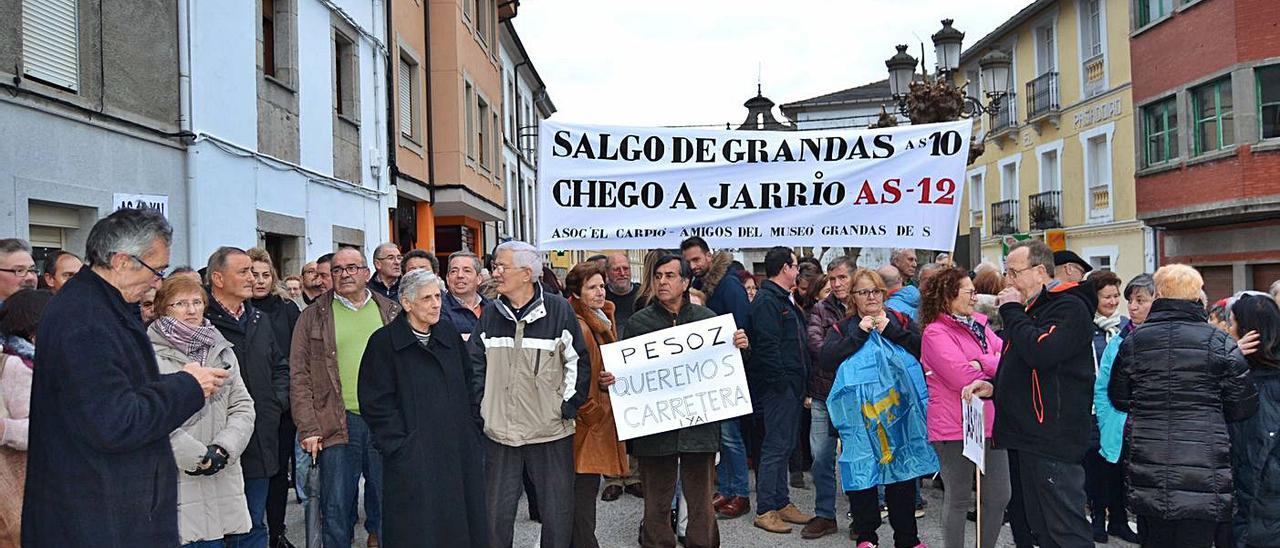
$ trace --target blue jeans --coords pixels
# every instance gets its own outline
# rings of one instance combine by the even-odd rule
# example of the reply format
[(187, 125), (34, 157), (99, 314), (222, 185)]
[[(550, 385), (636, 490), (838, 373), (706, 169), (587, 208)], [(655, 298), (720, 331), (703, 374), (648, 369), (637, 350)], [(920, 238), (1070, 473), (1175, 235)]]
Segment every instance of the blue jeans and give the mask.
[(746, 451), (741, 432), (739, 417), (721, 422), (721, 447), (720, 462), (716, 465), (717, 479), (717, 490), (723, 497), (746, 497), (750, 496), (749, 475)]
[(811, 408), (810, 433), (810, 443), (813, 459), (811, 470), (815, 493), (815, 516), (835, 520), (836, 479), (835, 475), (836, 443), (837, 438), (831, 435), (831, 427), (826, 402), (814, 397)]
[(305, 491), (306, 480), (312, 463), (312, 458), (310, 454), (302, 449), (299, 441), (295, 439), (294, 442), (295, 466), (295, 478), (294, 476), (295, 490), (299, 502), (305, 504), (308, 498)]
[(224, 540), (204, 540), (202, 541), (197, 541), (181, 545), (184, 548), (225, 548)]
[(349, 443), (322, 448), (317, 457), (320, 468), (320, 494), (323, 519), (323, 536), (325, 546), (348, 546), (352, 544), (357, 515), (359, 481), (362, 475), (365, 479), (366, 499), (366, 529), (373, 533), (380, 533), (380, 508), (369, 504), (370, 498), (380, 499), (382, 479), (382, 460), (372, 445), (371, 434), (366, 424), (359, 415), (348, 412), (346, 418)]
[(772, 387), (760, 395), (754, 409), (763, 416), (765, 425), (759, 465), (757, 471), (757, 514), (762, 515), (770, 511), (780, 510), (790, 504), (788, 476), (790, 456), (796, 444), (802, 400), (793, 386)]
[(251, 530), (246, 534), (227, 536), (226, 548), (266, 548), (268, 540), (268, 532), (265, 522), (265, 507), (270, 478), (245, 479), (245, 494), (252, 526)]

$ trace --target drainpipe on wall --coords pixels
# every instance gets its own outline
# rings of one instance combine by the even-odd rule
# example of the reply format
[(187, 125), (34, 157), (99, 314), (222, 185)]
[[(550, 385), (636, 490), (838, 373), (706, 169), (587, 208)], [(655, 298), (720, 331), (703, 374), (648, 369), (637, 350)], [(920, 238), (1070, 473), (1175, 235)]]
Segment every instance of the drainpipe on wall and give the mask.
[(192, 130), (194, 126), (192, 118), (193, 108), (192, 104), (191, 49), (193, 23), (192, 0), (179, 0), (177, 5), (178, 15), (179, 90), (179, 121), (180, 131), (187, 136), (185, 151), (185, 186), (187, 226), (188, 265), (198, 265), (199, 233), (196, 180), (196, 153), (194, 147), (196, 140)]
[[(398, 104), (398, 97), (395, 97), (395, 86), (391, 83), (396, 81), (392, 76), (392, 66), (398, 67), (397, 49), (394, 45), (398, 43), (394, 34), (393, 25), (393, 9), (389, 1), (386, 10), (385, 25), (387, 36), (387, 78), (386, 95), (387, 141), (386, 152), (388, 171), (389, 187), (395, 188), (398, 178), (397, 152), (398, 148), (396, 116), (394, 110)], [(391, 233), (387, 241), (395, 241), (398, 209), (398, 193), (390, 192), (393, 198), (389, 209), (393, 212), (391, 218)]]
[[(427, 182), (430, 202), (434, 208), (435, 201), (435, 189), (436, 183), (434, 175), (435, 171), (434, 152), (434, 127), (433, 122), (434, 116), (432, 62), (432, 49), (430, 45), (431, 35), (431, 23), (430, 18), (431, 2), (424, 2), (424, 41), (427, 50), (424, 54), (425, 62), (425, 87), (424, 112), (426, 120), (426, 154), (428, 175)], [(434, 237), (430, 240), (434, 242)]]

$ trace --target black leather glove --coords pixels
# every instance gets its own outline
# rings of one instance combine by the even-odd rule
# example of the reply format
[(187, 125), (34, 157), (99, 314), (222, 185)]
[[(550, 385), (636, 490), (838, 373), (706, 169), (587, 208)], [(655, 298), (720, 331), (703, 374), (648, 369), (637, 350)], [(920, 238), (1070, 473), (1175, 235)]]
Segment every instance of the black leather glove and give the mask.
[(575, 420), (578, 410), (578, 408), (569, 401), (563, 401), (561, 405), (561, 415), (564, 420)]
[(209, 445), (206, 454), (200, 464), (207, 467), (193, 471), (186, 471), (185, 473), (192, 476), (208, 476), (216, 474), (226, 467), (229, 459), (229, 455), (222, 447), (215, 445)]

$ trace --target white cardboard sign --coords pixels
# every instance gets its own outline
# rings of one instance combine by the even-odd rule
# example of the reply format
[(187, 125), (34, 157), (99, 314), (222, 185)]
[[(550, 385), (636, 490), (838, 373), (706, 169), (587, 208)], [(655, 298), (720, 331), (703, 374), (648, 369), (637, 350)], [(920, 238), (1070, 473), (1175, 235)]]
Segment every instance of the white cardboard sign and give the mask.
[(740, 350), (732, 344), (737, 327), (731, 314), (669, 328), (601, 346), (604, 368), (615, 375), (617, 382), (610, 387), (611, 403), (620, 441), (751, 414), (752, 407)]
[(984, 445), (985, 437), (984, 427), (985, 423), (984, 415), (985, 411), (983, 400), (975, 396), (969, 401), (962, 401), (964, 442), (963, 455), (974, 463), (981, 472), (985, 474), (984, 462), (985, 458), (985, 449)]

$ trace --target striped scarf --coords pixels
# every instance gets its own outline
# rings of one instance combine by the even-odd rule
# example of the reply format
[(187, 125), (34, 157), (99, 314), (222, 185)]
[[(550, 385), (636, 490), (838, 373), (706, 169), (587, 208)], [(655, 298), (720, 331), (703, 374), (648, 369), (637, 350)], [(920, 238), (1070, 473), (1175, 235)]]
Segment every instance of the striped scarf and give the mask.
[(976, 320), (974, 317), (955, 314), (951, 314), (952, 318), (969, 328), (985, 354), (988, 350), (988, 343), (985, 332), (985, 326)]
[(159, 331), (170, 344), (204, 366), (210, 349), (219, 340), (219, 333), (206, 318), (200, 327), (193, 327), (181, 321), (169, 316), (162, 316), (156, 320)]

